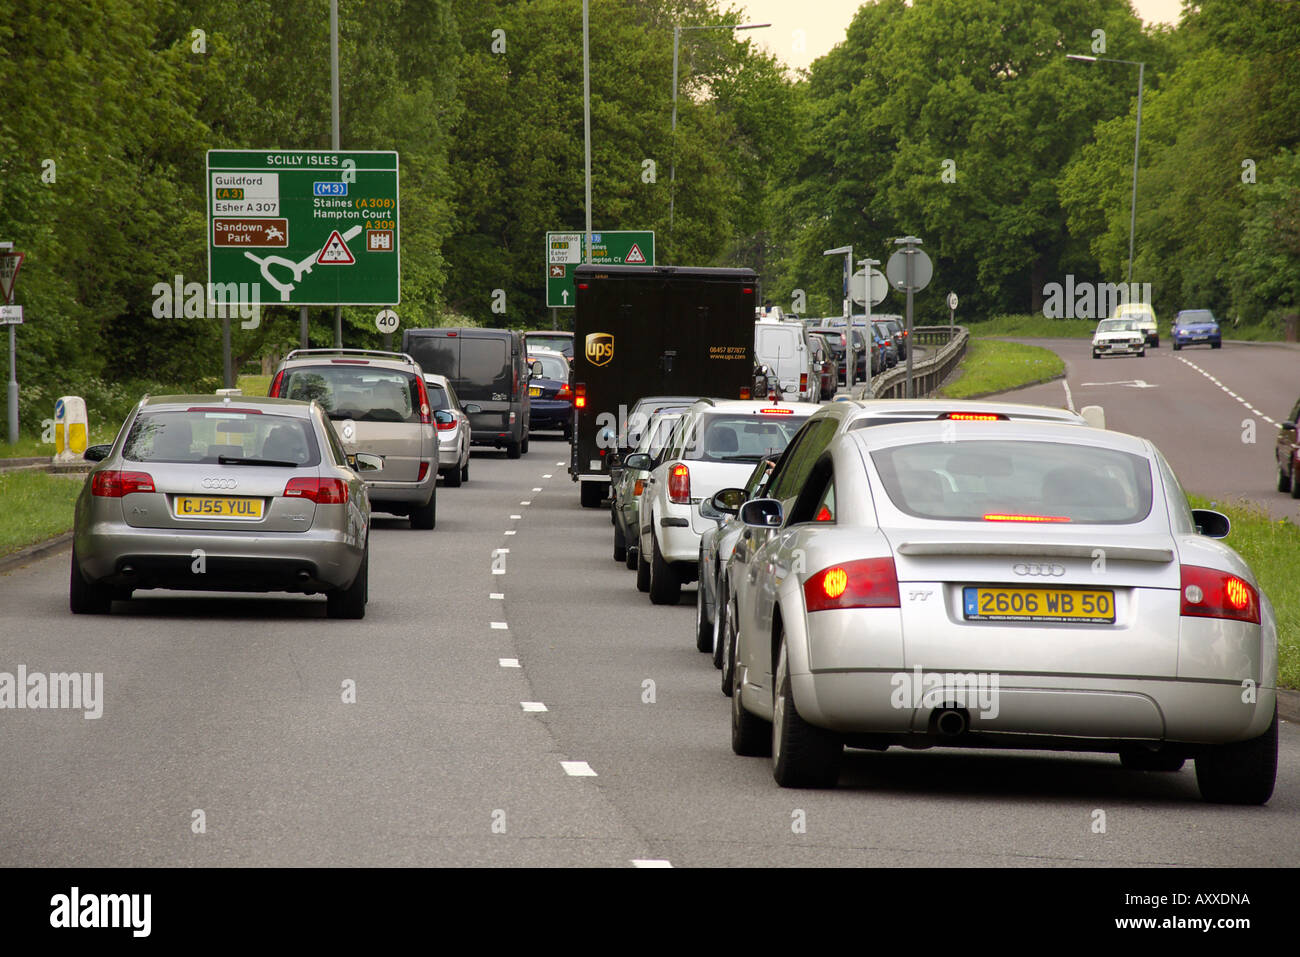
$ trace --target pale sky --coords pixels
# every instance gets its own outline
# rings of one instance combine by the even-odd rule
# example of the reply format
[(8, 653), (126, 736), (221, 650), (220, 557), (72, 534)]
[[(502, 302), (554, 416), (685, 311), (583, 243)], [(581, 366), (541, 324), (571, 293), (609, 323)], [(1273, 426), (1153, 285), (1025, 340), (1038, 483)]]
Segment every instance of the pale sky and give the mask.
[[(770, 28), (747, 32), (748, 37), (759, 43), (788, 65), (795, 68), (806, 68), (843, 39), (848, 26), (863, 0), (732, 0), (722, 6), (734, 5), (748, 12), (748, 22), (773, 24)], [(1181, 0), (1132, 0), (1132, 4), (1146, 23), (1177, 23), (1181, 8)]]

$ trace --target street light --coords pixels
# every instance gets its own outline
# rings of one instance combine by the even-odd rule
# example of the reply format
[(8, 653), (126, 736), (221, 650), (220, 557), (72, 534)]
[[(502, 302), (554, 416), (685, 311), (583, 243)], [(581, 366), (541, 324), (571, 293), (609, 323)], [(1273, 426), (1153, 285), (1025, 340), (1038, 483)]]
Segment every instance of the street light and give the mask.
[(672, 138), (672, 154), (670, 170), (670, 215), (669, 248), (672, 248), (673, 230), (675, 215), (675, 171), (679, 57), (680, 35), (685, 30), (707, 30), (711, 29), (736, 30), (750, 30), (770, 27), (771, 23), (752, 23), (737, 25), (729, 24), (707, 25), (674, 25), (673, 72), (673, 102), (671, 134)]
[(1138, 93), (1132, 182), (1128, 279), (1130, 286), (1133, 280), (1132, 274), (1134, 250), (1138, 164), (1143, 88), (1144, 62), (1074, 54), (1068, 54), (1066, 59), (1084, 62), (1110, 62), (1139, 66)]

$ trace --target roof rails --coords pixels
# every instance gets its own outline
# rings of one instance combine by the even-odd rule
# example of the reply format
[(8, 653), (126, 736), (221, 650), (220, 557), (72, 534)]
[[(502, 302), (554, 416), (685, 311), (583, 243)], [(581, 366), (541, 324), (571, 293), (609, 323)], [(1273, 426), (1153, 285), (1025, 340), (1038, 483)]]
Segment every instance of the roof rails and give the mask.
[(412, 364), (417, 364), (410, 354), (399, 352), (390, 352), (378, 350), (337, 348), (318, 348), (316, 349), (298, 349), (290, 351), (285, 357), (284, 361), (289, 361), (299, 356), (310, 355), (359, 355), (397, 358)]

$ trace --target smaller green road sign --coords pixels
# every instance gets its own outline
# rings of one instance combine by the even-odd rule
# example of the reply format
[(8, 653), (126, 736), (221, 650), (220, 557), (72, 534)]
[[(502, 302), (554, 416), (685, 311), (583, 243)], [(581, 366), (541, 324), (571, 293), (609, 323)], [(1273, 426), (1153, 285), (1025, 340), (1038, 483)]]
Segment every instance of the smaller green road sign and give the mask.
[(398, 153), (389, 151), (210, 150), (207, 155), (208, 264), (211, 295), (229, 304), (340, 305), (397, 305), (400, 301)]
[[(585, 260), (585, 234), (581, 232), (547, 232), (547, 306), (558, 308), (572, 307), (574, 302), (573, 269)], [(598, 265), (655, 265), (654, 231), (623, 231), (592, 232), (592, 263)]]

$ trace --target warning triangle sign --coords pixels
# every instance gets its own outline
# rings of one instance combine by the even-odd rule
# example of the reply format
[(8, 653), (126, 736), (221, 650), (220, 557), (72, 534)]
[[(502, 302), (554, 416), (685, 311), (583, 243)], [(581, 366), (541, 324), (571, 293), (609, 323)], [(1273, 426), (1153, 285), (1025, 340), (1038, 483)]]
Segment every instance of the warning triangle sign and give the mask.
[(646, 258), (639, 248), (639, 245), (634, 243), (624, 260), (625, 264), (646, 264)]
[(316, 259), (316, 264), (353, 264), (355, 260), (339, 232), (334, 230)]
[(24, 259), (25, 253), (7, 252), (0, 254), (0, 306), (10, 302), (17, 274)]

